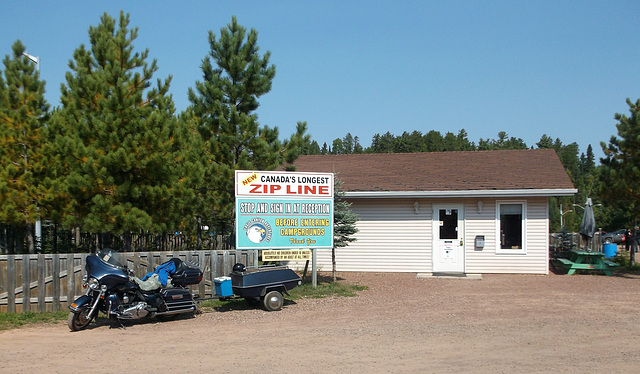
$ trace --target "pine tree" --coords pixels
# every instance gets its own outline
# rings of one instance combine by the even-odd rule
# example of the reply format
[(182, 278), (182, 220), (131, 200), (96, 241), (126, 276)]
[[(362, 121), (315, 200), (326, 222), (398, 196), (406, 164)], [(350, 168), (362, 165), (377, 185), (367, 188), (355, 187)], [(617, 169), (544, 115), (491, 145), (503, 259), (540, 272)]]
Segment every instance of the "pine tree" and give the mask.
[(325, 141), (323, 144), (322, 150), (321, 148), (320, 154), (325, 155), (330, 154), (330, 150)]
[(358, 216), (351, 210), (351, 203), (343, 199), (345, 193), (341, 188), (343, 182), (336, 177), (334, 180), (334, 245), (332, 249), (332, 278), (333, 282), (336, 282), (336, 248), (340, 248), (348, 246), (348, 244), (357, 240), (357, 239), (351, 236), (358, 232), (358, 230), (355, 224), (358, 220)]
[(252, 28), (247, 34), (246, 28), (238, 24), (237, 19), (233, 17), (231, 23), (220, 30), (219, 38), (210, 30), (209, 35), (210, 52), (201, 65), (203, 80), (195, 83), (195, 89), (189, 89), (188, 97), (191, 103), (188, 112), (197, 122), (197, 130), (202, 140), (204, 152), (202, 162), (205, 177), (203, 185), (198, 190), (201, 198), (198, 210), (206, 221), (219, 226), (228, 228), (232, 220), (234, 181), (234, 170), (272, 170), (287, 162), (292, 163), (300, 152), (304, 141), (307, 123), (298, 123), (296, 132), (289, 140), (281, 143), (277, 127), (260, 126), (255, 112), (259, 106), (258, 98), (270, 91), (276, 68), (269, 63), (270, 51), (260, 56), (257, 41), (258, 32)]
[(337, 138), (333, 140), (332, 144), (332, 148), (331, 154), (347, 154), (343, 140), (341, 138)]
[(461, 129), (456, 137), (457, 139), (457, 149), (455, 150), (466, 151), (472, 151), (476, 150), (476, 148), (475, 143), (469, 141), (468, 138), (468, 134), (465, 129)]
[(314, 140), (312, 141), (310, 136), (308, 136), (305, 141), (302, 147), (302, 153), (300, 154), (309, 155), (317, 155), (321, 154), (321, 150), (319, 144)]
[[(616, 114), (618, 136), (612, 136), (607, 144), (600, 142), (606, 158), (600, 160), (602, 164), (600, 177), (602, 182), (601, 189), (602, 196), (608, 204), (628, 212), (634, 226), (638, 226), (637, 219), (640, 214), (640, 188), (638, 182), (640, 174), (640, 98), (635, 103), (628, 99), (626, 101), (630, 111), (630, 115)], [(631, 263), (635, 262), (634, 250), (631, 250)], [(639, 237), (636, 231), (635, 238)]]
[(49, 106), (44, 98), (45, 82), (41, 81), (36, 67), (25, 54), (26, 48), (19, 40), (12, 45), (12, 56), (7, 55), (3, 61), (5, 69), (4, 78), (0, 77), (0, 222), (25, 228), (29, 253), (35, 253), (35, 243), (33, 226), (40, 216), (38, 204), (42, 194), (41, 183), (46, 168), (43, 162), (44, 127), (49, 115)]
[(163, 82), (158, 79), (156, 86), (152, 88), (152, 77), (157, 68), (157, 60), (147, 63), (149, 51), (135, 52), (133, 43), (139, 33), (137, 28), (129, 29), (129, 16), (121, 12), (118, 22), (106, 13), (101, 17), (99, 25), (89, 29), (90, 48), (79, 46), (69, 64), (71, 71), (66, 74), (66, 84), (61, 87), (62, 109), (55, 113), (50, 134), (62, 168), (69, 168), (63, 177), (69, 206), (63, 222), (68, 226), (79, 226), (88, 231), (118, 234), (141, 230), (157, 232), (173, 229), (179, 220), (173, 195), (183, 173), (180, 161), (183, 156), (174, 140), (178, 131), (172, 98), (168, 93), (171, 76)]
[(478, 146), (478, 150), (501, 150), (522, 149), (526, 149), (528, 148), (525, 142), (520, 138), (510, 137), (510, 139), (505, 131), (499, 131), (497, 140), (487, 139), (480, 139)]
[(373, 137), (371, 146), (365, 151), (368, 153), (390, 153), (394, 152), (395, 144), (396, 140), (394, 136), (390, 132), (386, 132), (386, 133), (382, 135), (376, 134)]
[(441, 133), (435, 130), (431, 130), (426, 134), (424, 136), (424, 141), (427, 152), (435, 152), (444, 151), (444, 139)]
[(545, 134), (543, 134), (540, 139), (538, 143), (536, 143), (537, 148), (542, 149), (546, 149), (553, 148), (553, 142), (552, 138)]

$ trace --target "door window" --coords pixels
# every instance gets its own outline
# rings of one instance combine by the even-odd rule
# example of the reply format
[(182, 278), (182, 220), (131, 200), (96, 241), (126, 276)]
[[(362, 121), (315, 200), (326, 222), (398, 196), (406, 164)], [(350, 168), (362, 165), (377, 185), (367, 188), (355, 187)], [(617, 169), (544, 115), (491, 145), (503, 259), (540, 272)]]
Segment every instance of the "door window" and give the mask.
[(439, 209), (440, 231), (440, 239), (458, 239), (458, 209)]

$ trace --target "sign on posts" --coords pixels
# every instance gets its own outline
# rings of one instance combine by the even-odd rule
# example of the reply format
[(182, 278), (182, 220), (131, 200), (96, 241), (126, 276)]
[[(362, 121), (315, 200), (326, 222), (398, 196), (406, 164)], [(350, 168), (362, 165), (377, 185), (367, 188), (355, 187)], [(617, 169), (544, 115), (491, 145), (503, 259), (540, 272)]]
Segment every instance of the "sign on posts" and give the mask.
[(299, 250), (288, 253), (283, 250), (320, 249), (333, 248), (333, 214), (334, 182), (332, 173), (307, 173), (272, 171), (251, 171), (237, 170), (235, 175), (236, 219), (236, 249), (261, 249), (272, 250), (279, 249), (278, 255), (288, 256), (300, 254)]

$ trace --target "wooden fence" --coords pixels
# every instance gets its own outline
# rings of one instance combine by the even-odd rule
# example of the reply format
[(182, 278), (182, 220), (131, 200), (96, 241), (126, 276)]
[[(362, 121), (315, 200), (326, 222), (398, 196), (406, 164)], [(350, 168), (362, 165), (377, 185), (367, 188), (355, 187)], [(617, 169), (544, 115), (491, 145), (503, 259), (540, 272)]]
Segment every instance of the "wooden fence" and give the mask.
[(597, 231), (587, 244), (579, 233), (561, 232), (559, 233), (553, 233), (549, 234), (550, 253), (554, 253), (557, 249), (562, 250), (577, 249), (591, 251), (602, 251), (602, 233)]
[[(7, 312), (11, 313), (57, 311), (66, 309), (69, 303), (85, 292), (82, 286), (82, 277), (85, 271), (85, 259), (90, 254), (84, 253), (68, 254), (0, 255), (0, 312)], [(254, 266), (258, 264), (253, 251), (217, 250), (202, 250), (198, 251), (150, 252), (136, 252), (122, 253), (127, 257), (128, 266), (140, 278), (168, 259), (176, 257), (199, 266), (203, 272), (203, 280), (199, 285), (191, 286), (192, 292), (199, 294), (201, 298), (210, 297), (215, 294), (213, 279), (230, 273), (234, 264), (240, 262), (248, 266)]]

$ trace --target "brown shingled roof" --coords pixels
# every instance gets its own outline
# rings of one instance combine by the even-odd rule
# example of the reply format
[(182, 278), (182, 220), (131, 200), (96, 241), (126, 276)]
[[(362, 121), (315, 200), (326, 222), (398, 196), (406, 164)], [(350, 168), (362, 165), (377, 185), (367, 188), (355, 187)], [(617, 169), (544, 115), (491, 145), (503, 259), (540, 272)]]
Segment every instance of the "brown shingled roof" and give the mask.
[(297, 172), (333, 172), (343, 183), (342, 187), (345, 191), (352, 192), (368, 191), (372, 192), (383, 191), (448, 191), (536, 189), (540, 190), (575, 189), (555, 152), (551, 149), (537, 149), (535, 150), (517, 150), (446, 152), (378, 154), (320, 155), (304, 155), (299, 157), (294, 164)]

